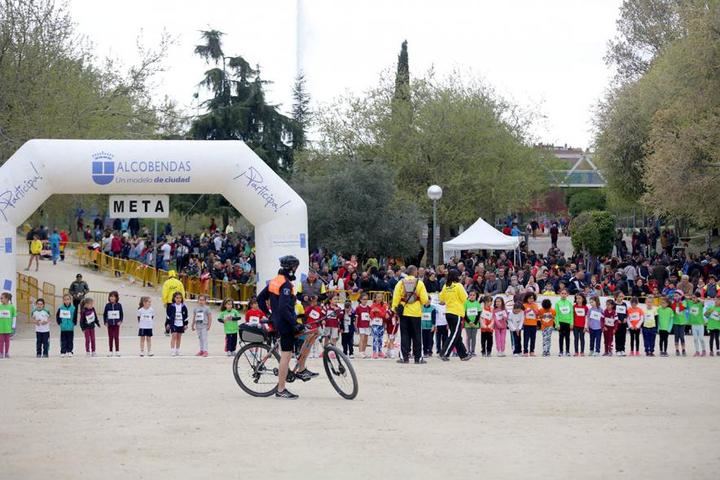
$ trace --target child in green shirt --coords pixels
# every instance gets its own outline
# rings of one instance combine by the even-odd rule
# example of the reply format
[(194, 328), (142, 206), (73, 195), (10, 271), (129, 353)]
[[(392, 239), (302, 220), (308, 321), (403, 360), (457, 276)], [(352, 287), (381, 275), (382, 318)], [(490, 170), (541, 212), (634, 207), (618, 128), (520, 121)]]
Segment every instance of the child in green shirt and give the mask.
[(667, 357), (668, 339), (670, 333), (673, 327), (673, 324), (675, 313), (671, 306), (670, 300), (666, 297), (661, 298), (661, 306), (657, 309), (658, 323), (659, 344), (660, 350), (660, 356)]
[(705, 321), (703, 316), (704, 306), (702, 300), (698, 297), (696, 293), (693, 293), (690, 300), (686, 302), (686, 307), (688, 311), (688, 321), (691, 326), (695, 351), (694, 357), (702, 356), (706, 356), (706, 353), (704, 337), (704, 327)]
[(469, 354), (475, 357), (475, 353), (477, 338), (477, 332), (480, 325), (480, 313), (482, 309), (481, 305), (477, 300), (477, 291), (472, 291), (468, 293), (468, 298), (465, 303), (465, 318), (466, 340), (466, 346)]
[(224, 300), (218, 318), (219, 322), (224, 324), (224, 330), (226, 338), (225, 351), (227, 356), (234, 356), (237, 347), (238, 331), (238, 321), (241, 317), (239, 312), (234, 308), (232, 299), (228, 298)]
[(12, 298), (12, 294), (8, 292), (3, 292), (0, 296), (0, 358), (10, 358), (9, 354), (10, 340), (16, 328), (16, 311), (15, 306), (11, 304)]
[(710, 356), (714, 356), (714, 351), (717, 351), (720, 357), (720, 297), (717, 297), (713, 306), (707, 308), (704, 315), (707, 319), (707, 327), (710, 338), (709, 342)]

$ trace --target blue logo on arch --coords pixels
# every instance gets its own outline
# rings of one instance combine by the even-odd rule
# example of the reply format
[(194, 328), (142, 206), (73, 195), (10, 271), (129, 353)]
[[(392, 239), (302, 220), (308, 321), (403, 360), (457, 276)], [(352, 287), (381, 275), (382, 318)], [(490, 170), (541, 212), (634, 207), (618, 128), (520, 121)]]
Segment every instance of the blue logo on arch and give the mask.
[(112, 161), (113, 155), (105, 152), (100, 152), (93, 155), (92, 168), (92, 178), (95, 183), (99, 185), (107, 185), (113, 181), (115, 170), (115, 163)]

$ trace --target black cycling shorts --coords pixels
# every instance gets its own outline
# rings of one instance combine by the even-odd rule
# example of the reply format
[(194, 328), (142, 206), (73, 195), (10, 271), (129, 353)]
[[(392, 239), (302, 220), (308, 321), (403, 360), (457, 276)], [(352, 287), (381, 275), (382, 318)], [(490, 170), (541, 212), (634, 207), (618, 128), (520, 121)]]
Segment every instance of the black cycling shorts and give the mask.
[(294, 333), (280, 333), (280, 346), (282, 352), (292, 352), (294, 348), (295, 341), (295, 337)]

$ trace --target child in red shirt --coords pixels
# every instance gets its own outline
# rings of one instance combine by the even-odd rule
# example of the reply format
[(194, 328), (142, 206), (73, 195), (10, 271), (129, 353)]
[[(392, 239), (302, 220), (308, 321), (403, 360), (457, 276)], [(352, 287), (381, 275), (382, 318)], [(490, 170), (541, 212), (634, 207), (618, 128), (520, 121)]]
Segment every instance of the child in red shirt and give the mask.
[(613, 341), (618, 322), (619, 322), (615, 308), (614, 300), (608, 299), (606, 303), (606, 307), (603, 313), (603, 323), (602, 328), (604, 339), (605, 352), (603, 356), (613, 356)]
[(373, 303), (370, 307), (370, 326), (372, 333), (373, 350), (372, 357), (373, 359), (380, 358), (385, 358), (385, 354), (383, 352), (383, 340), (385, 332), (385, 327), (388, 315), (388, 310), (386, 306), (383, 302), (383, 294), (376, 294)]
[(335, 346), (339, 337), (340, 326), (344, 317), (344, 312), (343, 308), (337, 305), (338, 295), (334, 295), (329, 298), (329, 302), (323, 309), (323, 317), (322, 324), (324, 328), (324, 346), (331, 345)]
[(368, 296), (366, 293), (362, 293), (360, 297), (360, 304), (355, 308), (356, 325), (359, 335), (359, 350), (362, 358), (367, 358), (366, 349), (369, 335), (371, 334), (371, 328), (370, 324), (371, 318), (371, 308), (368, 304)]
[(573, 324), (574, 346), (575, 351), (574, 356), (584, 356), (585, 342), (585, 333), (587, 329), (588, 310), (586, 297), (582, 294), (579, 293), (575, 295), (575, 302), (573, 314)]

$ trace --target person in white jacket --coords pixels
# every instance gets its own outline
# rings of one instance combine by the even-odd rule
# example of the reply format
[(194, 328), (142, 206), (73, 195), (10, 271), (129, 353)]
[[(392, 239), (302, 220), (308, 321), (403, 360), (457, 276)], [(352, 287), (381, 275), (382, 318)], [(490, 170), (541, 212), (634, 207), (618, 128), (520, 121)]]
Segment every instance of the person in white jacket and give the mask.
[(513, 356), (520, 356), (521, 352), (521, 332), (524, 323), (525, 317), (523, 305), (520, 303), (515, 303), (513, 306), (513, 310), (508, 317), (508, 328), (511, 333), (511, 341), (513, 349)]

